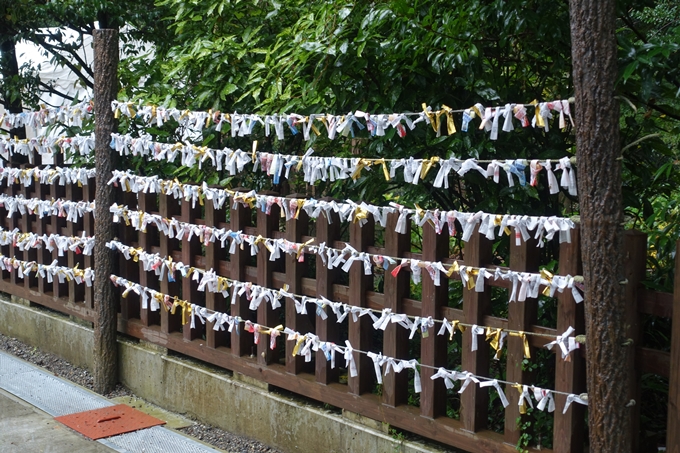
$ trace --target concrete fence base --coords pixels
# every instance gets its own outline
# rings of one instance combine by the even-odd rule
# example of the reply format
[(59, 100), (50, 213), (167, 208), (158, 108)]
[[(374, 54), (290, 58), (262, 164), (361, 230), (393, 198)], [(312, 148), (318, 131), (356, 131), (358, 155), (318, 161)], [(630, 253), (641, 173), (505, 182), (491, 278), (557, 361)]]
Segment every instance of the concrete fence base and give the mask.
[[(250, 437), (287, 452), (354, 452), (371, 453), (400, 452), (417, 453), (452, 451), (420, 442), (405, 441), (390, 434), (388, 425), (345, 411), (340, 413), (271, 391), (266, 383), (213, 367), (191, 359), (169, 355), (167, 349), (148, 343), (118, 337), (119, 381), (138, 396), (166, 409), (188, 416), (236, 434)], [(63, 358), (76, 366), (91, 369), (93, 337), (92, 329), (83, 323), (63, 315), (34, 306), (27, 301), (13, 297), (0, 299), (0, 332)]]

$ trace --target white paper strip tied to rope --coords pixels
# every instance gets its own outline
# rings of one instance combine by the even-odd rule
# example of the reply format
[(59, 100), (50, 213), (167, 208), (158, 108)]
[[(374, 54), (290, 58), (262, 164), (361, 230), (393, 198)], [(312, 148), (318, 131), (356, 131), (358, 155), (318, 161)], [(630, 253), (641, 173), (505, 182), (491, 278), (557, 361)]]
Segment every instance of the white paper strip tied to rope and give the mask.
[(44, 248), (51, 252), (58, 250), (58, 256), (63, 256), (66, 252), (71, 251), (77, 254), (91, 255), (94, 247), (95, 238), (86, 236), (84, 231), (82, 237), (72, 237), (53, 234), (48, 235), (46, 234), (41, 235), (23, 232), (16, 228), (12, 231), (8, 231), (0, 227), (0, 245), (4, 246), (9, 245), (13, 247), (17, 247), (21, 251)]
[(59, 199), (45, 200), (34, 198), (26, 199), (22, 195), (14, 196), (9, 196), (2, 194), (0, 197), (0, 207), (4, 207), (8, 212), (7, 217), (10, 218), (17, 212), (22, 216), (27, 213), (36, 215), (41, 219), (46, 216), (55, 215), (59, 217), (65, 217), (67, 221), (75, 222), (89, 212), (94, 215), (95, 201), (89, 202), (81, 201), (77, 202)]
[(570, 289), (577, 303), (583, 300), (577, 285), (583, 278), (579, 277), (553, 275), (544, 269), (539, 273), (518, 272), (496, 268), (492, 271), (464, 265), (460, 266), (457, 261), (446, 265), (439, 261), (435, 262), (387, 256), (358, 251), (348, 244), (342, 249), (328, 247), (323, 243), (316, 245), (313, 238), (305, 243), (294, 243), (282, 238), (276, 239), (250, 235), (228, 229), (187, 223), (140, 211), (131, 211), (126, 207), (115, 204), (110, 207), (114, 222), (122, 221), (139, 231), (146, 231), (147, 225), (154, 225), (169, 238), (184, 239), (190, 240), (196, 235), (204, 245), (220, 242), (222, 248), (226, 248), (226, 241), (231, 240), (228, 251), (232, 254), (236, 252), (236, 248), (246, 244), (250, 246), (251, 257), (256, 255), (261, 251), (260, 244), (270, 253), (270, 262), (280, 258), (281, 252), (295, 256), (297, 260), (304, 261), (304, 253), (316, 253), (324, 265), (330, 269), (340, 267), (347, 273), (354, 261), (362, 262), (365, 275), (372, 275), (374, 265), (381, 267), (386, 271), (393, 265), (400, 263), (392, 269), (391, 275), (395, 277), (403, 268), (411, 270), (411, 278), (414, 284), (420, 283), (421, 276), (420, 269), (425, 269), (430, 275), (436, 285), (441, 285), (440, 272), (450, 277), (457, 271), (468, 290), (476, 289), (478, 292), (481, 285), (474, 284), (477, 279), (509, 280), (513, 284), (509, 302), (517, 301), (522, 302), (529, 298), (537, 298), (540, 287), (544, 287), (542, 294), (553, 298), (556, 291), (561, 293), (566, 289)]
[(522, 414), (526, 413), (526, 406), (534, 407), (531, 398), (532, 393), (537, 404), (536, 408), (542, 411), (555, 412), (554, 394), (561, 394), (567, 396), (567, 402), (564, 407), (563, 414), (567, 411), (571, 402), (587, 405), (587, 394), (578, 395), (526, 385), (501, 380), (478, 376), (466, 371), (455, 371), (442, 368), (438, 368), (436, 373), (431, 376), (431, 380), (443, 379), (447, 389), (453, 389), (455, 386), (454, 381), (463, 381), (459, 393), (463, 393), (470, 383), (478, 384), (480, 388), (487, 387), (494, 387), (498, 393), (504, 407), (508, 407), (509, 403), (504, 392), (501, 388), (500, 384), (504, 384), (508, 387), (517, 389), (520, 394), (518, 405)]
[(12, 257), (0, 255), (0, 270), (11, 272), (16, 271), (19, 278), (25, 278), (34, 273), (41, 278), (46, 278), (48, 283), (53, 283), (55, 276), (60, 283), (74, 281), (78, 284), (84, 283), (90, 288), (94, 280), (94, 271), (90, 268), (81, 269), (61, 266), (58, 265), (56, 259), (51, 265), (41, 264), (34, 261), (28, 261), (18, 260)]
[[(173, 118), (180, 126), (196, 131), (200, 131), (214, 124), (217, 131), (222, 131), (224, 124), (230, 124), (231, 137), (252, 135), (256, 126), (263, 129), (267, 137), (273, 134), (280, 140), (284, 139), (286, 129), (293, 135), (302, 134), (304, 140), (311, 140), (313, 131), (314, 136), (325, 135), (332, 140), (339, 136), (354, 137), (357, 132), (366, 130), (369, 136), (384, 136), (390, 128), (396, 129), (398, 135), (403, 138), (407, 133), (406, 127), (412, 131), (417, 123), (429, 124), (439, 137), (446, 123), (446, 132), (451, 135), (457, 132), (454, 119), (454, 113), (462, 122), (462, 131), (467, 132), (471, 120), (478, 117), (481, 122), (478, 129), (490, 132), (490, 138), (495, 141), (498, 137), (500, 116), (504, 118), (501, 130), (508, 133), (514, 129), (513, 118), (523, 127), (533, 126), (549, 130), (549, 120), (553, 118), (553, 112), (559, 112), (559, 129), (566, 129), (565, 115), (569, 118), (572, 128), (574, 124), (570, 110), (570, 100), (555, 100), (555, 101), (527, 104), (509, 104), (493, 107), (485, 107), (479, 103), (468, 109), (453, 109), (443, 104), (438, 111), (423, 103), (421, 112), (413, 112), (373, 114), (359, 110), (342, 115), (323, 113), (304, 115), (293, 113), (272, 114), (232, 113), (225, 113), (217, 111), (194, 111), (117, 101), (112, 101), (112, 110), (116, 118), (123, 116), (140, 119), (149, 126), (161, 126)], [(527, 117), (527, 108), (533, 108), (535, 113), (531, 122)]]
[(272, 206), (279, 206), (286, 220), (296, 219), (302, 209), (310, 218), (317, 219), (323, 212), (330, 223), (332, 213), (336, 213), (342, 222), (358, 222), (363, 226), (371, 215), (378, 224), (385, 228), (388, 214), (399, 213), (399, 220), (395, 228), (398, 233), (406, 234), (406, 223), (409, 219), (417, 226), (421, 227), (428, 221), (439, 235), (448, 223), (449, 235), (454, 236), (458, 228), (462, 231), (462, 239), (467, 242), (478, 224), (478, 232), (491, 240), (506, 234), (514, 234), (517, 245), (533, 236), (537, 241), (537, 246), (544, 246), (544, 240), (551, 240), (558, 231), (560, 242), (571, 242), (571, 230), (575, 228), (575, 222), (569, 218), (538, 216), (500, 215), (481, 212), (474, 213), (406, 208), (393, 202), (388, 206), (379, 206), (347, 200), (342, 202), (307, 199), (297, 199), (268, 195), (258, 195), (255, 191), (239, 192), (226, 189), (210, 188), (205, 182), (201, 185), (184, 184), (177, 181), (160, 179), (156, 176), (139, 176), (128, 170), (124, 172), (115, 170), (108, 184), (118, 185), (125, 191), (136, 193), (159, 193), (192, 202), (192, 207), (196, 207), (197, 203), (202, 205), (206, 200), (212, 201), (215, 209), (223, 209), (228, 199), (233, 201), (233, 207), (238, 203), (251, 208), (256, 208), (270, 215)]
[[(425, 318), (409, 316), (405, 314), (393, 313), (391, 309), (376, 310), (328, 300), (323, 297), (317, 298), (293, 294), (284, 289), (275, 289), (263, 287), (249, 282), (243, 282), (219, 276), (212, 270), (204, 270), (186, 265), (180, 261), (171, 260), (156, 253), (149, 253), (140, 248), (134, 248), (116, 241), (106, 243), (107, 248), (121, 252), (126, 259), (142, 262), (144, 271), (153, 271), (162, 282), (167, 277), (168, 281), (174, 282), (177, 271), (184, 278), (190, 278), (197, 283), (198, 290), (221, 294), (226, 300), (230, 295), (229, 291), (231, 287), (231, 303), (235, 305), (237, 296), (244, 295), (249, 302), (249, 310), (257, 310), (262, 302), (271, 303), (272, 309), (280, 308), (282, 299), (288, 299), (293, 302), (297, 313), (307, 314), (307, 305), (313, 305), (317, 316), (327, 320), (326, 310), (329, 308), (336, 316), (336, 322), (341, 324), (350, 312), (353, 322), (358, 322), (358, 318), (367, 315), (371, 318), (374, 331), (385, 330), (389, 324), (397, 324), (410, 331), (410, 340), (419, 326), (425, 337), (429, 328), (434, 328), (435, 323), (443, 323), (437, 335), (444, 335), (448, 333), (451, 341), (456, 329), (462, 332), (468, 327), (472, 329), (473, 339), (471, 350), (477, 351), (476, 335), (486, 334), (486, 338), (495, 350), (497, 359), (503, 347), (503, 340), (508, 335), (519, 337), (523, 341), (526, 359), (531, 357), (528, 342), (528, 336), (537, 336), (556, 340), (545, 346), (550, 349), (552, 344), (559, 341), (567, 341), (579, 344), (570, 336), (574, 331), (573, 327), (560, 336), (465, 324), (457, 320), (436, 320), (431, 317)], [(568, 359), (568, 352), (562, 359)]]
[(558, 345), (561, 351), (562, 358), (566, 360), (571, 352), (575, 350), (580, 348), (580, 344), (575, 337), (571, 336), (575, 330), (571, 325), (564, 333), (556, 338), (556, 340), (549, 343), (544, 346), (550, 350), (554, 345)]
[(0, 184), (5, 180), (8, 187), (16, 183), (20, 183), (27, 187), (31, 186), (35, 182), (42, 184), (52, 184), (56, 182), (61, 186), (68, 184), (77, 184), (80, 186), (87, 185), (90, 179), (96, 178), (96, 169), (78, 168), (69, 167), (65, 168), (59, 167), (52, 168), (48, 166), (42, 169), (40, 168), (29, 168), (25, 169), (8, 167), (0, 168)]
[(66, 153), (67, 151), (82, 156), (88, 156), (94, 151), (94, 135), (89, 136), (61, 137), (45, 136), (40, 136), (28, 139), (20, 139), (4, 137), (0, 137), (0, 152), (6, 152), (10, 155), (19, 155), (26, 156), (31, 164), (36, 164), (35, 153), (44, 156), (52, 158), (55, 152)]
[[(200, 169), (206, 161), (220, 171), (225, 170), (232, 176), (245, 171), (246, 166), (253, 165), (248, 171), (260, 170), (271, 176), (274, 184), (280, 183), (281, 177), (289, 178), (291, 169), (303, 172), (305, 182), (313, 185), (320, 181), (351, 179), (356, 182), (361, 176), (363, 170), (370, 171), (372, 166), (379, 166), (386, 181), (395, 178), (397, 169), (401, 171), (405, 182), (416, 185), (425, 179), (430, 170), (438, 166), (439, 170), (432, 185), (438, 188), (448, 188), (448, 179), (452, 171), (461, 177), (471, 170), (478, 171), (485, 177), (499, 183), (500, 170), (506, 171), (508, 184), (512, 187), (515, 183), (515, 177), (521, 186), (527, 185), (526, 170), (532, 164), (525, 159), (481, 161), (473, 158), (463, 160), (453, 157), (447, 159), (436, 157), (426, 159), (404, 158), (400, 159), (323, 157), (313, 156), (311, 147), (304, 155), (288, 155), (254, 151), (250, 153), (240, 150), (225, 148), (221, 150), (180, 143), (173, 144), (154, 142), (149, 134), (138, 138), (113, 133), (111, 147), (123, 156), (127, 155), (151, 157), (155, 160), (173, 162), (180, 156), (181, 165), (191, 167), (197, 165)], [(553, 168), (567, 174), (560, 179), (560, 185), (568, 190), (571, 195), (576, 195), (575, 174), (571, 166), (576, 162), (575, 158), (564, 157)], [(544, 168), (548, 174), (548, 178), (555, 178), (551, 160), (540, 161), (536, 160), (533, 168), (534, 178), (529, 181), (537, 184), (536, 175)], [(559, 186), (548, 186), (552, 194), (559, 192)], [(487, 164), (487, 169), (483, 168), (480, 164)]]
[(58, 123), (62, 123), (68, 126), (82, 127), (83, 120), (92, 116), (94, 112), (94, 106), (91, 100), (87, 99), (72, 105), (66, 105), (59, 107), (52, 107), (42, 106), (41, 110), (16, 113), (11, 113), (5, 112), (0, 119), (0, 126), (9, 129), (17, 128), (27, 126), (38, 129), (47, 125)]
[[(302, 355), (308, 363), (312, 360), (312, 352), (321, 351), (334, 369), (336, 352), (345, 358), (345, 365), (351, 377), (358, 376), (354, 354), (363, 354), (372, 359), (377, 382), (382, 384), (382, 378), (392, 372), (399, 373), (405, 369), (414, 369), (414, 391), (420, 394), (421, 388), (419, 368), (427, 368), (437, 371), (430, 379), (444, 378), (447, 388), (453, 388), (453, 380), (464, 381), (458, 393), (463, 393), (470, 383), (485, 387), (495, 387), (505, 407), (509, 404), (500, 384), (519, 389), (520, 393), (519, 405), (522, 406), (530, 396), (528, 390), (532, 389), (539, 410), (543, 410), (547, 407), (550, 412), (554, 411), (554, 403), (553, 394), (561, 394), (568, 397), (563, 412), (567, 411), (572, 402), (587, 405), (587, 394), (578, 395), (552, 390), (542, 389), (534, 386), (528, 387), (516, 382), (510, 382), (472, 374), (466, 371), (453, 371), (422, 364), (415, 359), (400, 359), (373, 352), (354, 349), (349, 341), (345, 341), (344, 347), (331, 342), (321, 341), (317, 335), (310, 333), (303, 334), (284, 326), (269, 327), (193, 304), (188, 301), (162, 293), (112, 274), (109, 279), (117, 286), (124, 288), (122, 296), (126, 297), (131, 292), (138, 294), (142, 300), (142, 305), (145, 310), (150, 304), (152, 312), (158, 310), (162, 306), (174, 314), (180, 309), (183, 325), (190, 323), (190, 328), (196, 328), (196, 317), (203, 325), (207, 322), (214, 323), (213, 330), (226, 330), (239, 332), (239, 324), (244, 323), (244, 330), (254, 334), (254, 342), (259, 343), (261, 335), (272, 335), (276, 337), (282, 334), (286, 335), (288, 341), (295, 341), (292, 356)], [(275, 339), (269, 343), (273, 350), (276, 346)]]

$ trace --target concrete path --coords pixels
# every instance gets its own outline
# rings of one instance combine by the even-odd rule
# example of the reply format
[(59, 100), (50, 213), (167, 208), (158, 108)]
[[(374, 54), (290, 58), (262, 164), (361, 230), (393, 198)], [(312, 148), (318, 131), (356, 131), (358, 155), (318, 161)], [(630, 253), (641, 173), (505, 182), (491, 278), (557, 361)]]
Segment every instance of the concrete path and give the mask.
[(32, 364), (0, 351), (0, 453), (108, 453), (112, 452), (127, 453), (220, 453), (217, 450), (165, 427), (157, 426), (93, 441), (86, 438), (55, 421), (53, 417), (106, 407), (114, 403), (90, 391), (58, 377)]
[(18, 398), (0, 389), (0, 452), (7, 453), (24, 453), (28, 452), (37, 453), (109, 453), (115, 451), (98, 442), (90, 440), (71, 430), (58, 422), (51, 416)]

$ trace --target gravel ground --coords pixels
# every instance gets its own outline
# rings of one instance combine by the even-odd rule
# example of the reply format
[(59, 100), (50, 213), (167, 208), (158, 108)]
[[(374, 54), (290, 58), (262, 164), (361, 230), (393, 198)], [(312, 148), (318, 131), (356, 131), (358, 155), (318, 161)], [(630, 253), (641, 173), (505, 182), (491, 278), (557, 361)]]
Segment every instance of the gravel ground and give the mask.
[[(46, 369), (55, 375), (87, 388), (93, 391), (93, 378), (88, 370), (75, 366), (51, 353), (47, 353), (13, 338), (0, 334), (0, 350), (4, 351)], [(192, 426), (178, 430), (201, 441), (231, 453), (282, 453), (279, 451), (254, 440), (227, 432), (215, 427), (197, 422)], [(126, 396), (135, 396), (126, 388), (119, 383), (114, 390), (104, 397), (111, 398)]]
[(222, 430), (213, 426), (196, 423), (195, 425), (185, 428), (178, 430), (199, 440), (230, 452), (247, 453), (280, 453), (280, 451), (248, 438), (239, 436)]

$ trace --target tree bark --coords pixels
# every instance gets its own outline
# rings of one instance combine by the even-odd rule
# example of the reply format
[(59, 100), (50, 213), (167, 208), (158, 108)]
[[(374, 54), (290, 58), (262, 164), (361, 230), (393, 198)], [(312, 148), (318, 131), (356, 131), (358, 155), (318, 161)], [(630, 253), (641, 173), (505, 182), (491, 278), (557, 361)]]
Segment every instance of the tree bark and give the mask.
[(615, 0), (571, 0), (570, 10), (574, 88), (579, 119), (576, 134), (583, 258), (587, 347), (587, 371), (590, 453), (631, 452), (629, 414), (626, 406), (629, 383), (625, 363), (633, 348), (624, 346), (625, 334), (625, 312), (624, 293), (621, 283), (623, 279), (623, 245), (621, 175), (619, 132), (619, 108), (614, 96), (617, 69), (615, 29)]
[(94, 266), (95, 270), (94, 293), (95, 310), (94, 333), (94, 359), (93, 374), (95, 392), (106, 393), (113, 389), (118, 379), (117, 372), (117, 346), (116, 342), (117, 322), (117, 304), (109, 277), (115, 271), (112, 251), (104, 245), (114, 238), (114, 227), (109, 210), (114, 201), (113, 188), (106, 184), (115, 166), (115, 156), (110, 147), (110, 135), (116, 127), (116, 121), (110, 105), (117, 95), (117, 70), (119, 54), (118, 31), (114, 29), (94, 30), (94, 103), (96, 124), (95, 129), (96, 191)]

